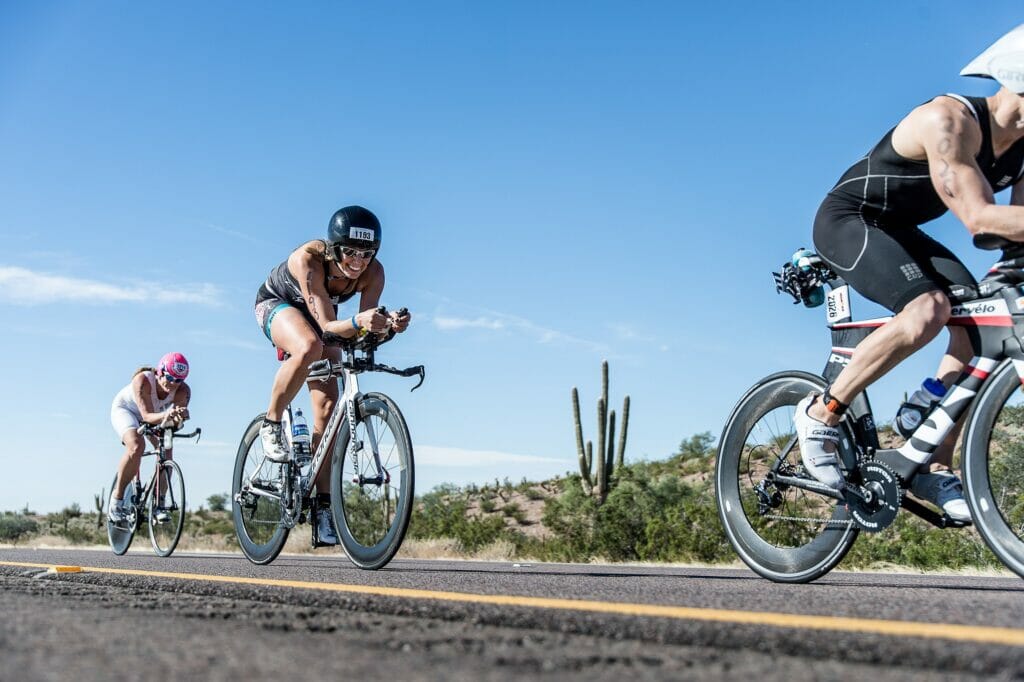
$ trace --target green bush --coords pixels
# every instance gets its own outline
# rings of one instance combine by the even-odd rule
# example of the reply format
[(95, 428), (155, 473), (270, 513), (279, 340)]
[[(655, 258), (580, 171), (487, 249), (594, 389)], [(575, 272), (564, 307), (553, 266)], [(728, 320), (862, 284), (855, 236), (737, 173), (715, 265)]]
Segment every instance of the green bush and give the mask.
[(415, 538), (452, 538), (458, 541), (462, 550), (468, 552), (473, 552), (496, 541), (505, 534), (505, 526), (503, 518), (499, 516), (485, 517), (467, 516), (467, 503), (465, 499), (452, 494), (451, 487), (438, 488), (422, 497), (410, 523), (409, 536)]
[(230, 496), (226, 494), (215, 494), (207, 497), (207, 503), (209, 506), (209, 510), (213, 512), (222, 512), (226, 510), (226, 504)]
[(38, 524), (32, 519), (20, 514), (6, 514), (0, 518), (0, 541), (5, 541), (16, 544), (18, 540), (31, 533), (38, 532)]

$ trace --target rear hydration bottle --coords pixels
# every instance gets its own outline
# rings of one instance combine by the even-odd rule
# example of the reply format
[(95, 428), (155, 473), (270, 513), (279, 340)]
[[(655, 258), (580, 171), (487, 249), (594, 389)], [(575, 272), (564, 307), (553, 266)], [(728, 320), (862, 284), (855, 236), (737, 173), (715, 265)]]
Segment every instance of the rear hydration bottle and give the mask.
[(940, 380), (928, 377), (922, 384), (899, 408), (894, 424), (897, 431), (905, 438), (909, 438), (935, 406), (945, 395), (947, 390)]
[(294, 412), (291, 424), (294, 461), (301, 466), (308, 462), (311, 456), (311, 441), (307, 423), (301, 409), (297, 408)]

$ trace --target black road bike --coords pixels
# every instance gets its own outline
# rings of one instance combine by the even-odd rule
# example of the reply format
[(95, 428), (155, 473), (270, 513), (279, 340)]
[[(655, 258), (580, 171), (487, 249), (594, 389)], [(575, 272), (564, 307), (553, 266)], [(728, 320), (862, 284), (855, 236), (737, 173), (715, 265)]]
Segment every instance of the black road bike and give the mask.
[[(357, 377), (362, 372), (383, 372), (406, 377), (419, 376), (413, 391), (422, 384), (426, 373), (422, 365), (401, 370), (375, 362), (374, 351), (395, 335), (390, 329), (385, 335), (370, 334), (349, 340), (331, 333), (324, 334), (323, 343), (343, 349), (343, 359), (337, 362), (326, 359), (310, 364), (307, 381), (342, 381), (339, 399), (333, 409), (315, 453), (296, 448), (292, 440), (292, 406), (284, 409), (282, 431), (293, 457), (286, 463), (271, 462), (264, 454), (259, 432), (265, 414), (257, 414), (245, 431), (236, 456), (232, 487), (233, 522), (243, 554), (254, 564), (270, 564), (282, 550), (292, 527), (316, 518), (315, 480), (329, 453), (331, 457), (331, 511), (339, 541), (350, 560), (361, 569), (379, 569), (388, 563), (399, 549), (411, 517), (414, 495), (414, 470), (412, 442), (405, 421), (396, 403), (382, 392), (360, 393)], [(312, 546), (323, 546), (312, 523)], [(287, 356), (279, 351), (279, 360)]]
[[(116, 523), (108, 519), (107, 524), (108, 538), (113, 552), (119, 556), (126, 553), (140, 524), (147, 523), (153, 549), (158, 556), (167, 557), (171, 555), (179, 542), (183, 529), (186, 514), (184, 482), (180, 465), (175, 461), (167, 458), (165, 453), (172, 449), (174, 439), (196, 438), (197, 444), (202, 431), (198, 427), (192, 433), (177, 433), (169, 426), (156, 426), (144, 423), (138, 427), (137, 432), (145, 437), (153, 437), (157, 443), (157, 449), (143, 453), (142, 458), (153, 456), (157, 457), (153, 474), (144, 488), (141, 481), (141, 465), (134, 479), (126, 485), (123, 496), (127, 519)], [(115, 474), (111, 489), (116, 490), (118, 473)]]
[(846, 366), (858, 342), (892, 318), (852, 321), (848, 285), (817, 258), (803, 271), (788, 264), (776, 276), (777, 288), (805, 302), (824, 285), (828, 287), (825, 309), (833, 345), (822, 375), (790, 370), (766, 377), (746, 392), (732, 411), (720, 439), (715, 479), (718, 511), (729, 540), (741, 559), (762, 577), (781, 582), (808, 582), (823, 576), (841, 561), (861, 532), (879, 532), (891, 524), (902, 507), (941, 528), (968, 526), (904, 495), (915, 475), (962, 416), (966, 415), (961, 462), (966, 497), (976, 529), (998, 558), (1024, 578), (1024, 353), (1024, 246), (988, 235), (978, 235), (974, 245), (984, 249), (1003, 249), (1002, 257), (975, 288), (955, 287), (948, 293), (954, 306), (948, 325), (964, 327), (970, 337), (974, 359), (902, 447), (882, 450), (866, 392), (856, 397), (840, 424), (839, 454), (846, 485), (838, 490), (816, 481), (804, 471), (792, 420), (796, 403), (811, 392), (820, 392)]

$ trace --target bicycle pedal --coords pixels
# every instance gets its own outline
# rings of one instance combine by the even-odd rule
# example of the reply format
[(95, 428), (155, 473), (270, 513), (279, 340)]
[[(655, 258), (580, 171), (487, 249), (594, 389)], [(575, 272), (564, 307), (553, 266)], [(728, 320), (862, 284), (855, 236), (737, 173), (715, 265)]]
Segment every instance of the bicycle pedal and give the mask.
[(941, 528), (962, 528), (972, 526), (973, 522), (970, 520), (961, 520), (953, 518), (947, 514), (943, 514), (941, 521), (942, 523)]

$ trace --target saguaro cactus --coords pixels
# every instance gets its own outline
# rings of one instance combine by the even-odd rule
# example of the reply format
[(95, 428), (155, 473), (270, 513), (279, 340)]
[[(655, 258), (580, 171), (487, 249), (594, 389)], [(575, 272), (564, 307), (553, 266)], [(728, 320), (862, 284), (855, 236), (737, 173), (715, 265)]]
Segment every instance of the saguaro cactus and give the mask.
[(103, 512), (104, 504), (106, 499), (105, 494), (105, 488), (101, 488), (101, 491), (99, 495), (94, 495), (94, 502), (97, 512), (97, 528), (100, 529), (103, 527)]
[(624, 397), (621, 430), (616, 453), (615, 444), (616, 414), (614, 410), (608, 411), (608, 396), (609, 374), (607, 361), (602, 361), (602, 391), (597, 403), (597, 455), (595, 460), (592, 441), (584, 443), (577, 388), (573, 386), (572, 393), (573, 415), (583, 491), (588, 495), (593, 495), (602, 503), (609, 492), (614, 472), (623, 465), (628, 425), (630, 399), (628, 395)]

